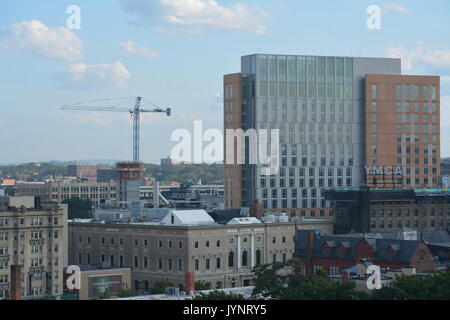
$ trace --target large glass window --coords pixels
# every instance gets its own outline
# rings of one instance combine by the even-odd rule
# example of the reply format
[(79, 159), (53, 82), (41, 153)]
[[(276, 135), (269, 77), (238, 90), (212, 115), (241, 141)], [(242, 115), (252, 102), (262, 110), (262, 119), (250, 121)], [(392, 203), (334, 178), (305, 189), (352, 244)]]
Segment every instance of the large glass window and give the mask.
[(336, 98), (343, 98), (344, 96), (343, 88), (344, 76), (344, 59), (342, 58), (336, 58)]
[(306, 57), (298, 57), (297, 65), (297, 69), (298, 75), (297, 73), (298, 87), (298, 95), (301, 97), (306, 97)]
[(276, 56), (269, 56), (268, 61), (268, 70), (269, 76), (268, 74), (269, 80), (269, 96), (274, 97), (276, 96), (277, 86), (277, 63)]
[(296, 57), (294, 56), (289, 56), (287, 61), (287, 65), (288, 71), (287, 69), (288, 75), (288, 96), (291, 97), (296, 97), (297, 93), (296, 74), (297, 73), (296, 66)]
[(314, 57), (308, 57), (307, 60), (307, 67), (308, 79), (307, 77), (308, 83), (308, 97), (315, 97), (316, 95), (316, 58)]
[(345, 61), (345, 77), (344, 94), (344, 98), (351, 99), (353, 95), (353, 59), (351, 58), (346, 58)]
[(326, 92), (325, 83), (326, 68), (325, 61), (325, 57), (319, 57), (318, 60), (318, 67), (317, 65), (318, 71), (318, 76), (317, 74), (318, 82), (318, 97), (323, 98), (325, 98), (325, 90)]
[(334, 68), (335, 68), (334, 58), (329, 58), (331, 57), (327, 58), (327, 95), (329, 98), (333, 98), (334, 97), (335, 89), (334, 83), (335, 77), (335, 72)]

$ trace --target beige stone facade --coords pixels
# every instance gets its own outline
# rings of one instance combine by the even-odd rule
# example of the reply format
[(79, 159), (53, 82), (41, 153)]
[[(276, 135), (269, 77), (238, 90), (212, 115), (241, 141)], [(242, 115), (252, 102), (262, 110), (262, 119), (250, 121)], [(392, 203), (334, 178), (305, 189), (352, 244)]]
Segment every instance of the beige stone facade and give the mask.
[(38, 298), (48, 296), (58, 296), (62, 294), (63, 267), (67, 265), (67, 205), (60, 205), (57, 210), (53, 206), (40, 209), (13, 208), (8, 211), (0, 210), (0, 300), (7, 299), (11, 296), (11, 265), (21, 265), (20, 284), (20, 294), (23, 299)]
[(202, 280), (211, 288), (224, 288), (250, 285), (253, 275), (251, 271), (254, 265), (285, 261), (293, 257), (294, 249), (294, 230), (298, 228), (320, 230), (325, 234), (332, 234), (332, 220), (317, 220), (310, 222), (300, 222), (236, 225), (182, 226), (165, 226), (134, 224), (122, 224), (112, 225), (85, 223), (70, 223), (69, 228), (69, 263), (77, 265), (94, 265), (109, 261), (113, 266), (132, 267), (133, 290), (138, 287), (138, 293), (146, 293), (158, 280), (167, 279), (176, 287), (184, 290), (186, 274), (195, 274), (195, 281)]

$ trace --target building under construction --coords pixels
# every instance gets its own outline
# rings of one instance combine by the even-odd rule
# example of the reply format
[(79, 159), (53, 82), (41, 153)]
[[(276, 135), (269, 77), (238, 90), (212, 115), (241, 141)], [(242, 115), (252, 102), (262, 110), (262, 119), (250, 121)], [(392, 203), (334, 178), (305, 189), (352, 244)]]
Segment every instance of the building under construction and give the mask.
[(119, 205), (123, 207), (127, 206), (131, 208), (133, 212), (133, 216), (137, 215), (138, 217), (140, 214), (140, 209), (138, 213), (134, 210), (140, 208), (140, 188), (143, 177), (143, 173), (144, 169), (141, 162), (119, 162), (116, 166), (117, 184), (118, 182), (117, 191), (117, 197)]

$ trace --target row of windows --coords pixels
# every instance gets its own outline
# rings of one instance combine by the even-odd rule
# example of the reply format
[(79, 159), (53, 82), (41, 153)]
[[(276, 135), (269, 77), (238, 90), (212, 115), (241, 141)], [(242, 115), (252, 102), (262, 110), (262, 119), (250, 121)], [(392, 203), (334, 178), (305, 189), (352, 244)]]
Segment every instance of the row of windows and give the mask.
[[(378, 229), (391, 228), (400, 228), (404, 226), (409, 227), (413, 227), (417, 228), (422, 227), (428, 227), (428, 222), (424, 219), (419, 225), (419, 220), (414, 220), (413, 223), (409, 220), (405, 221), (399, 220), (396, 224), (391, 220), (387, 222), (381, 220), (378, 224)], [(429, 225), (431, 227), (444, 227), (445, 225), (450, 226), (450, 220), (447, 220), (447, 223), (445, 224), (444, 220), (439, 220), (437, 223), (436, 220), (430, 220)], [(377, 225), (375, 221), (371, 221), (371, 228), (374, 229), (377, 227)]]
[(430, 99), (432, 100), (436, 100), (437, 88), (436, 86), (428, 86), (407, 85), (396, 85), (396, 100), (426, 100)]
[[(409, 216), (410, 214), (414, 214), (414, 216), (419, 216), (420, 212), (422, 216), (431, 215), (429, 216), (434, 216), (438, 214), (439, 216), (443, 216), (445, 213), (445, 209), (443, 208), (434, 209), (436, 208), (431, 208), (427, 209), (425, 208), (423, 209), (416, 209), (412, 210), (408, 209), (387, 209), (371, 210), (371, 216), (373, 217), (377, 216), (377, 211), (379, 217), (385, 217), (385, 212), (388, 217), (396, 216), (400, 218), (403, 214), (405, 216)], [(447, 212), (448, 216), (450, 216), (450, 209), (448, 209)]]
[[(271, 200), (271, 201), (264, 199), (262, 200), (263, 208), (266, 209), (278, 209), (301, 208), (327, 208), (330, 206), (326, 200), (323, 198), (319, 200), (313, 199), (308, 200), (303, 198), (301, 201), (296, 199), (292, 199), (291, 201), (284, 199), (280, 201), (276, 200)], [(324, 210), (320, 210), (320, 216), (324, 216), (323, 211)], [(281, 202), (281, 207), (278, 206)], [(314, 212), (313, 210), (310, 212)]]
[(280, 96), (321, 97), (352, 98), (353, 66), (353, 58), (348, 58), (334, 57), (272, 56), (258, 55), (258, 61), (259, 95), (264, 96)]
[(52, 190), (53, 193), (61, 192), (63, 193), (74, 192), (72, 193), (87, 192), (102, 192), (115, 191), (115, 187), (61, 187), (59, 190), (57, 187), (53, 187)]
[[(438, 133), (438, 127), (437, 125), (427, 124), (407, 124), (405, 125), (396, 125), (395, 128), (395, 132), (398, 133), (404, 132), (405, 133), (417, 133), (434, 134)], [(381, 131), (385, 130), (385, 128), (381, 128), (382, 127), (378, 124), (371, 124), (370, 127), (371, 133), (375, 133), (379, 131), (382, 132)], [(380, 127), (382, 130), (380, 131)]]

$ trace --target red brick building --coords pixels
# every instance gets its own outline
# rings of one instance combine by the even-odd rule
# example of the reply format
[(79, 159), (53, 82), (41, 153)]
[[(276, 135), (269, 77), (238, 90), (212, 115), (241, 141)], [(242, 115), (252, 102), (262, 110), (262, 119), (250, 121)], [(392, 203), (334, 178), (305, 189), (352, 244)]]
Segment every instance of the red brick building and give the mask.
[(295, 244), (295, 257), (299, 259), (304, 266), (303, 273), (307, 275), (315, 274), (319, 269), (323, 270), (330, 275), (339, 275), (346, 269), (352, 267), (362, 260), (369, 261), (383, 268), (397, 269), (406, 268), (416, 268), (416, 272), (428, 272), (433, 270), (435, 263), (432, 253), (425, 243), (421, 241), (382, 239), (371, 239), (348, 236), (321, 236), (315, 232), (303, 230), (297, 230)]

